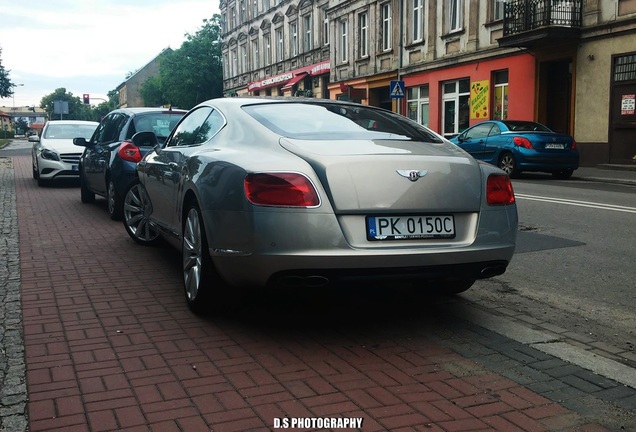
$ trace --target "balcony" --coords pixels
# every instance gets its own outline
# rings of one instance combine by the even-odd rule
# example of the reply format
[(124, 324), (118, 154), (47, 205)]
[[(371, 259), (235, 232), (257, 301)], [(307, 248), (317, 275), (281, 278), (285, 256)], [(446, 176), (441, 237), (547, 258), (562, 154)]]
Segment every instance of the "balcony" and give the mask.
[(552, 0), (515, 0), (504, 3), (503, 37), (497, 40), (501, 47), (518, 47), (535, 48), (548, 45), (552, 45), (556, 42), (563, 43), (579, 41), (582, 23), (583, 0), (568, 1)]

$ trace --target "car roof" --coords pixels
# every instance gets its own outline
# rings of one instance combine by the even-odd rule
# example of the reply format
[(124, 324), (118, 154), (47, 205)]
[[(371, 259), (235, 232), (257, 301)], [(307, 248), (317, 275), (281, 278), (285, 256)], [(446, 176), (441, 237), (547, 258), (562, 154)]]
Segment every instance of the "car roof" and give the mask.
[(138, 114), (158, 112), (173, 112), (179, 114), (187, 112), (187, 110), (180, 109), (176, 108), (150, 107), (128, 107), (126, 108), (120, 108), (113, 110), (109, 113), (119, 112), (131, 114)]

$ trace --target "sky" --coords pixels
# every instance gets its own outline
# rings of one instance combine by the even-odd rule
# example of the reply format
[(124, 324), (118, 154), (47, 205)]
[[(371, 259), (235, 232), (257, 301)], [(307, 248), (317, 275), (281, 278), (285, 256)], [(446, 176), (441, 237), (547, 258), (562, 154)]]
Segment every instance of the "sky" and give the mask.
[(61, 87), (81, 99), (84, 93), (90, 95), (92, 104), (97, 105), (107, 98), (107, 93), (124, 82), (128, 73), (138, 71), (166, 48), (178, 49), (185, 40), (186, 33), (193, 34), (203, 25), (203, 20), (210, 18), (219, 11), (219, 0), (32, 0), (10, 1), (2, 0), (0, 7), (0, 60), (15, 87), (13, 97), (0, 99), (0, 106), (39, 106), (41, 99)]

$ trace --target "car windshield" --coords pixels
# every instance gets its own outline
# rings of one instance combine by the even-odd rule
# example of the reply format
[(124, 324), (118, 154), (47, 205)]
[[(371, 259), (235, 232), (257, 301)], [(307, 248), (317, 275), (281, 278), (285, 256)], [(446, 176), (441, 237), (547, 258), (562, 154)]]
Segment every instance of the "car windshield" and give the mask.
[(82, 137), (86, 139), (90, 139), (97, 125), (69, 124), (49, 124), (44, 133), (44, 138), (49, 139), (70, 139)]
[(510, 131), (520, 132), (527, 131), (534, 131), (549, 132), (553, 132), (548, 128), (540, 123), (525, 121), (502, 121)]
[(245, 111), (266, 127), (274, 132), (286, 137), (302, 139), (340, 139), (357, 138), (380, 139), (402, 139), (436, 143), (443, 142), (437, 136), (422, 126), (404, 117), (388, 111), (361, 106), (323, 102), (309, 103), (269, 103), (244, 106)]
[(155, 133), (160, 142), (164, 141), (174, 127), (184, 115), (184, 113), (168, 112), (157, 112), (134, 116), (133, 121), (133, 126), (129, 132), (129, 139), (137, 132), (150, 131)]

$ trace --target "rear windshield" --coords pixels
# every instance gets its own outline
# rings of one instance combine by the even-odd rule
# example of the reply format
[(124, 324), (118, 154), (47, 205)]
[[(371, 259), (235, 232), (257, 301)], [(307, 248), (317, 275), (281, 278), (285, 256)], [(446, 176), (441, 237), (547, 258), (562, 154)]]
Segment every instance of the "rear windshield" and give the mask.
[(131, 138), (136, 132), (149, 131), (154, 132), (160, 141), (164, 141), (185, 113), (165, 112), (156, 112), (158, 113), (153, 113), (138, 115), (133, 118), (133, 123), (129, 130), (126, 138)]
[(527, 131), (534, 131), (551, 132), (551, 130), (545, 126), (539, 123), (526, 121), (502, 121), (507, 126), (510, 131), (520, 132)]
[(286, 137), (301, 139), (402, 139), (440, 143), (441, 139), (424, 127), (402, 116), (393, 113), (389, 111), (354, 105), (322, 103), (276, 103), (249, 105), (242, 107), (247, 113), (273, 132)]
[(49, 124), (44, 132), (43, 137), (47, 139), (70, 139), (82, 137), (89, 141), (98, 124), (91, 125), (75, 124)]

